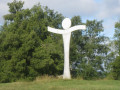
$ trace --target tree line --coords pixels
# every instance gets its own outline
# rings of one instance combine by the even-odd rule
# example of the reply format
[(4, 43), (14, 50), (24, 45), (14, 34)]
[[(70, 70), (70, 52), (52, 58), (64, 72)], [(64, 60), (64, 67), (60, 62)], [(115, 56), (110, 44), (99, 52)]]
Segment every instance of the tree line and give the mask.
[[(63, 46), (62, 36), (60, 35), (54, 34), (47, 31), (47, 26), (49, 26), (60, 29), (62, 28), (61, 23), (62, 21), (65, 17), (61, 14), (50, 9), (46, 6), (41, 6), (39, 2), (39, 4), (35, 5), (30, 9), (23, 9), (24, 2), (14, 0), (13, 2), (9, 3), (8, 2), (9, 10), (9, 14), (5, 15), (4, 16), (5, 23), (4, 24), (0, 29), (0, 82), (9, 82), (18, 80), (23, 79), (34, 80), (37, 76), (48, 75), (52, 75), (54, 76), (61, 75), (63, 72), (64, 57)], [(71, 73), (73, 78), (80, 77), (87, 80), (92, 79), (94, 79), (105, 78), (109, 76), (112, 79), (119, 80), (120, 78), (120, 55), (119, 57), (120, 51), (120, 22), (115, 23), (115, 31), (114, 40), (112, 41), (107, 37), (102, 34), (104, 30), (102, 23), (104, 21), (91, 20), (87, 20), (86, 23), (83, 23), (80, 16), (75, 16), (71, 18), (72, 24), (72, 26), (81, 24), (85, 24), (88, 28), (85, 30), (80, 30), (73, 32), (71, 37), (70, 52), (70, 57)], [(105, 43), (108, 42), (109, 40), (109, 43)]]

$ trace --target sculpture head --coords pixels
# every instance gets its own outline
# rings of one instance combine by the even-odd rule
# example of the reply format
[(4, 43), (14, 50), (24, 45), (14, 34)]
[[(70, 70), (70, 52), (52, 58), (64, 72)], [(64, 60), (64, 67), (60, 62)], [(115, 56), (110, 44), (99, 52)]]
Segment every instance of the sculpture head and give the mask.
[(69, 18), (65, 18), (62, 22), (62, 26), (64, 30), (65, 28), (65, 30), (70, 28), (71, 24), (71, 20)]

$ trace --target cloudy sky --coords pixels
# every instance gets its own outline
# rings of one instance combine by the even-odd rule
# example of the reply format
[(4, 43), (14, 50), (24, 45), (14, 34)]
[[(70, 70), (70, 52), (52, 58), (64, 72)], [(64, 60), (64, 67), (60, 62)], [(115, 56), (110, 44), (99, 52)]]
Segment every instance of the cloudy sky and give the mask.
[[(82, 19), (83, 22), (86, 22), (87, 18), (89, 20), (98, 19), (96, 20), (101, 20), (105, 21), (103, 23), (104, 29), (104, 33), (106, 36), (113, 37), (114, 31), (114, 27), (115, 21), (116, 23), (119, 19), (120, 21), (120, 0), (21, 0), (25, 2), (24, 7), (25, 8), (31, 8), (31, 7), (39, 2), (40, 2), (42, 6), (48, 6), (49, 8), (59, 12), (60, 13), (61, 13), (66, 17), (70, 18), (76, 15), (80, 15)], [(8, 9), (9, 9), (7, 5), (8, 2), (12, 2), (14, 0), (0, 0), (0, 24), (3, 24), (4, 23), (3, 16), (4, 15), (8, 13)]]

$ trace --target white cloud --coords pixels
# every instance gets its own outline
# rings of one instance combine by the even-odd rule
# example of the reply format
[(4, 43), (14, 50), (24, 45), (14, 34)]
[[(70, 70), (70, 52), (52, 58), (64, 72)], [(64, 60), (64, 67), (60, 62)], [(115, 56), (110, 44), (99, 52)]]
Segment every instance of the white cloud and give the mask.
[(104, 0), (103, 2), (99, 4), (100, 7), (101, 5), (100, 10), (96, 15), (97, 18), (99, 18), (103, 19), (108, 18), (119, 17), (120, 15), (120, 0)]
[[(100, 0), (102, 1), (96, 0), (21, 0), (25, 2), (24, 7), (25, 8), (30, 8), (34, 6), (32, 5), (38, 4), (36, 3), (40, 2), (42, 6), (48, 6), (49, 8), (59, 12), (60, 14), (61, 12), (64, 16), (69, 17), (71, 17), (75, 15), (79, 15), (83, 17), (81, 18), (92, 19), (90, 18), (94, 19), (101, 20), (101, 19), (105, 21), (104, 22), (105, 33), (107, 36), (107, 32), (111, 33), (112, 36), (114, 29), (114, 24), (117, 20), (115, 18), (119, 19), (118, 18), (120, 17), (120, 0)], [(8, 2), (12, 2), (14, 0), (1, 0), (0, 3), (0, 24), (4, 24), (2, 23), (4, 22), (2, 16), (8, 13), (8, 8), (7, 4)], [(84, 19), (83, 21), (85, 21)]]
[(41, 3), (42, 5), (46, 5), (52, 9), (53, 9), (60, 12), (61, 13), (66, 16), (70, 16), (70, 17), (78, 14), (79, 15), (86, 15), (87, 16), (95, 14), (95, 12), (98, 10), (94, 7), (96, 7), (96, 2), (93, 0), (56, 0), (58, 1), (54, 0), (42, 0)]
[[(79, 15), (83, 16), (82, 15), (86, 16), (90, 16), (94, 15), (97, 10), (96, 7), (97, 3), (93, 0), (75, 0), (77, 1), (71, 0), (40, 0), (42, 1), (38, 0), (21, 0), (25, 2), (24, 7), (25, 8), (29, 8), (33, 7), (33, 5), (37, 4), (39, 2), (42, 4), (40, 5), (47, 6), (52, 9), (55, 9), (53, 10), (60, 12), (58, 13), (62, 13), (64, 16), (68, 17), (71, 17), (75, 15)], [(12, 2), (14, 0), (8, 0), (10, 1), (6, 0), (2, 0), (1, 2), (0, 9), (0, 23), (3, 23), (3, 19), (2, 16), (6, 14), (7, 12), (8, 14), (8, 8), (7, 4), (8, 2)], [(4, 8), (1, 7), (4, 6)], [(4, 13), (3, 11), (4, 9)]]
[(115, 22), (117, 22), (120, 18), (120, 0), (102, 0), (104, 1), (100, 3), (97, 5), (101, 8), (99, 8), (99, 12), (98, 13), (97, 12), (95, 16), (98, 20), (102, 20), (100, 19), (104, 20), (103, 27), (104, 25), (104, 34), (107, 36), (112, 37), (114, 34), (114, 28)]
[(104, 33), (106, 36), (113, 37), (115, 28), (114, 27), (116, 21), (117, 23), (117, 19), (116, 18), (112, 18), (110, 19), (106, 19), (104, 23), (103, 21), (104, 31)]
[(8, 9), (7, 2), (6, 2), (2, 0), (1, 0), (0, 5), (0, 24), (3, 24), (4, 22), (3, 15), (7, 14), (8, 13)]
[(32, 7), (40, 2), (40, 0), (22, 0), (20, 1), (24, 1), (24, 8), (32, 8)]

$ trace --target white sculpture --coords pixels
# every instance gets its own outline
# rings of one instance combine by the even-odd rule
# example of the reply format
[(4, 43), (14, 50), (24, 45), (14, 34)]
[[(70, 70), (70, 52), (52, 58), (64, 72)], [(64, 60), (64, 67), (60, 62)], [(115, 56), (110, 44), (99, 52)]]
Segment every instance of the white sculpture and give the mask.
[(80, 25), (74, 26), (70, 28), (71, 24), (71, 20), (69, 18), (65, 18), (62, 22), (62, 26), (64, 30), (56, 29), (52, 28), (48, 26), (48, 31), (59, 34), (62, 34), (63, 38), (64, 46), (64, 68), (63, 79), (70, 79), (71, 78), (69, 64), (69, 52), (70, 42), (71, 32), (79, 29), (86, 29), (86, 26), (84, 25)]

